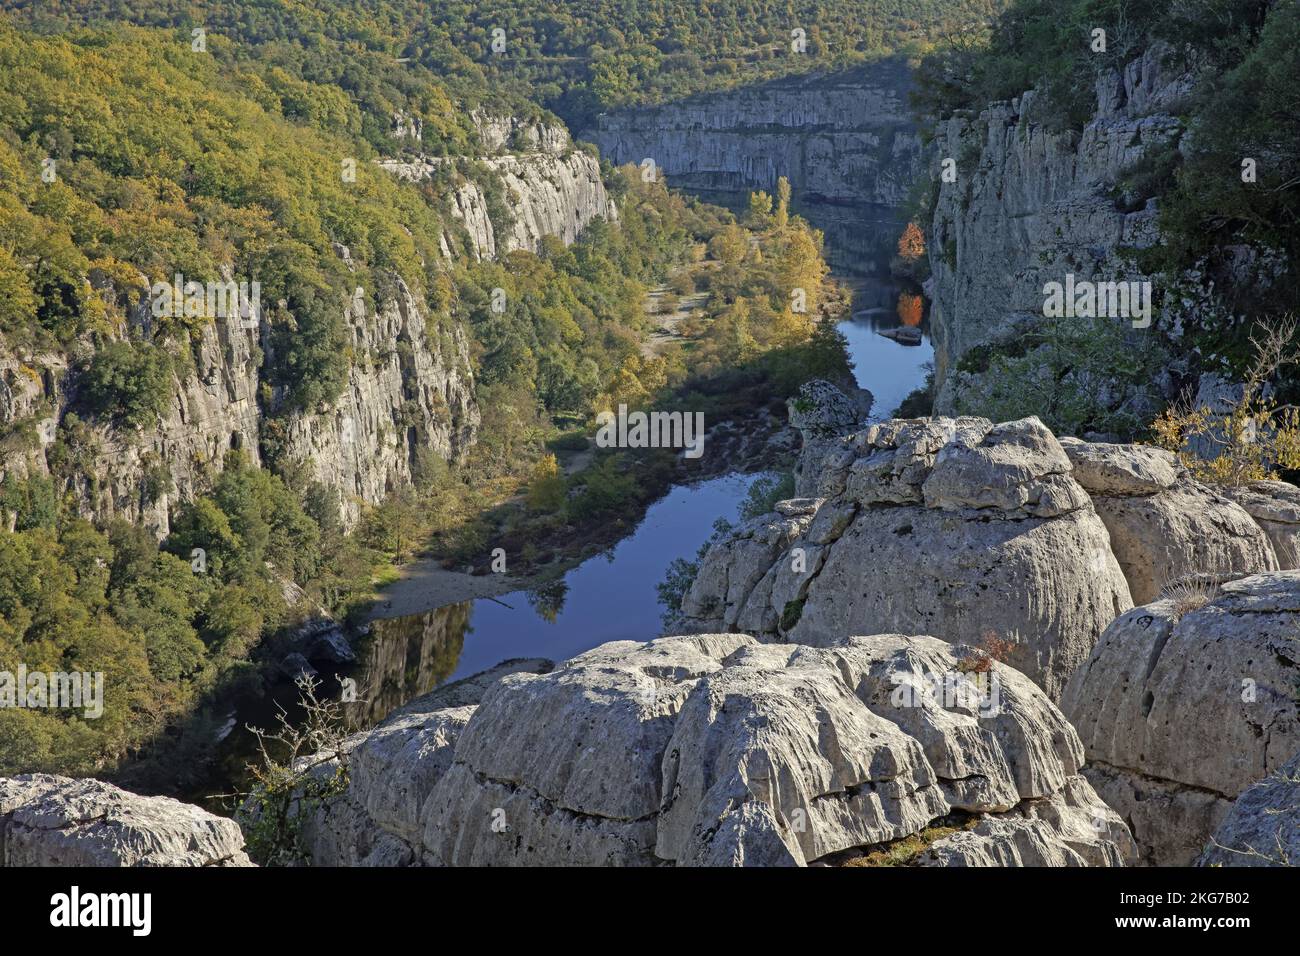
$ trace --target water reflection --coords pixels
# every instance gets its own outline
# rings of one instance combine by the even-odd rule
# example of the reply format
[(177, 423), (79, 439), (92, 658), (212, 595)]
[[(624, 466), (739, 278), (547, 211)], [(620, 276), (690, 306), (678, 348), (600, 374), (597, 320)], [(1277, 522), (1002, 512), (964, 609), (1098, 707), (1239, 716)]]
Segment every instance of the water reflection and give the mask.
[(570, 587), (565, 579), (559, 579), (530, 590), (526, 592), (528, 603), (541, 618), (551, 624), (555, 624), (563, 608)]
[(427, 693), (446, 681), (455, 671), (462, 652), (473, 602), (462, 602), (412, 616), (374, 621), (371, 633), (359, 649), (359, 662), (350, 675), (357, 683), (357, 705), (345, 708), (350, 729), (372, 726), (408, 700)]
[(569, 571), (564, 577), (524, 591), (444, 607), (418, 615), (374, 621), (371, 634), (359, 650), (360, 659), (351, 674), (366, 705), (357, 709), (357, 725), (376, 723), (398, 706), (444, 683), (482, 671), (508, 658), (542, 657), (560, 661), (612, 640), (648, 640), (661, 635), (661, 611), (656, 588), (674, 558), (692, 558), (709, 536), (716, 517), (737, 521), (739, 506), (758, 475), (730, 475), (676, 488), (651, 507), (633, 534)]
[(934, 353), (929, 333), (927, 304), (921, 295), (892, 281), (866, 280), (849, 283), (853, 295), (850, 317), (836, 326), (845, 336), (857, 383), (872, 392), (875, 399), (871, 416), (877, 420), (890, 417), (905, 397), (923, 384)]

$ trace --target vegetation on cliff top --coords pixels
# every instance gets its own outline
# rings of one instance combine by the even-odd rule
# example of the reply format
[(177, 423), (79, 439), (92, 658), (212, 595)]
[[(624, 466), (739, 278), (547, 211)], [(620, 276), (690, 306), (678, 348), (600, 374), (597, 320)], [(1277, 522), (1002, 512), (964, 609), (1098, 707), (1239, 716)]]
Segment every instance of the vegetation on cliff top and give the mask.
[(453, 121), (454, 114), (439, 114), (438, 91), (460, 102), (519, 113), (546, 106), (580, 129), (600, 110), (663, 101), (699, 91), (724, 89), (788, 74), (849, 66), (880, 55), (921, 50), (935, 38), (989, 18), (1005, 5), (1005, 0), (913, 0), (862, 4), (853, 0), (716, 0), (705, 5), (691, 0), (488, 0), (471, 4), (454, 0), (420, 3), (399, 0), (198, 5), (184, 0), (146, 0), (126, 7), (112, 0), (5, 0), (1, 4), (41, 29), (58, 29), (69, 23), (129, 22), (187, 32), (201, 26), (213, 36), (260, 48), (256, 55), (279, 65), (288, 78), (339, 87), (366, 110), (370, 142), (379, 147), (393, 111), (413, 112), (429, 123)]
[[(980, 111), (990, 102), (1010, 100), (1033, 88), (1040, 98), (1034, 114), (1069, 135), (1094, 119), (1099, 78), (1159, 48), (1168, 79), (1184, 74), (1193, 81), (1187, 94), (1162, 106), (1180, 118), (1183, 129), (1164, 147), (1152, 148), (1112, 186), (1116, 204), (1130, 212), (1156, 201), (1160, 241), (1147, 248), (1121, 249), (1141, 272), (1156, 277), (1157, 304), (1167, 319), (1152, 332), (1163, 344), (1124, 345), (1110, 329), (1095, 337), (1048, 326), (1025, 340), (991, 346), (962, 358), (958, 370), (989, 372), (960, 406), (964, 411), (998, 417), (1016, 411), (1061, 410), (1051, 424), (1068, 432), (1081, 428), (1139, 435), (1164, 403), (1154, 387), (1154, 374), (1173, 359), (1186, 378), (1206, 370), (1235, 379), (1249, 374), (1256, 351), (1251, 342), (1294, 308), (1294, 286), (1300, 254), (1300, 90), (1300, 5), (1274, 0), (1015, 0), (987, 31), (970, 31), (924, 59), (919, 73), (916, 106), (934, 118)], [(1294, 369), (1279, 369), (1272, 384), (1282, 401), (1295, 402), (1300, 392)], [(1118, 414), (1087, 397), (1125, 393), (1135, 397)], [(1068, 380), (1046, 374), (1054, 365)], [(1097, 30), (1104, 31), (1104, 49), (1097, 44)], [(1070, 397), (1053, 399), (1053, 389)]]

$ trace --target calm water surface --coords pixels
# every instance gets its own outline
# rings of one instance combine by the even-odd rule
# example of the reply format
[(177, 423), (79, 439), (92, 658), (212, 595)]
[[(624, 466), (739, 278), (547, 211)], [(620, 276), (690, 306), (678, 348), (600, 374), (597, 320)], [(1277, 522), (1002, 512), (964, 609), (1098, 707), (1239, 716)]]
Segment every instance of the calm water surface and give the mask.
[[(358, 662), (340, 675), (355, 678), (361, 705), (346, 707), (348, 723), (357, 729), (375, 724), (400, 705), (443, 684), (481, 671), (511, 657), (540, 657), (561, 661), (610, 640), (650, 640), (662, 634), (662, 609), (655, 590), (674, 558), (692, 559), (710, 536), (717, 518), (737, 522), (739, 508), (758, 475), (732, 474), (675, 488), (650, 507), (635, 531), (605, 552), (588, 559), (552, 584), (491, 599), (456, 603), (415, 615), (373, 621), (371, 636), (357, 644)], [(922, 382), (933, 355), (921, 300), (874, 269), (872, 274), (836, 272), (854, 291), (852, 317), (841, 322), (858, 384), (874, 393), (873, 419), (885, 418)], [(273, 706), (279, 703), (294, 713), (297, 690), (287, 683), (250, 707), (240, 706), (236, 728), (224, 744), (224, 777), (235, 780), (254, 753), (245, 723), (268, 726), (274, 722)], [(921, 328), (921, 343), (905, 346), (878, 333), (903, 327)], [(325, 693), (337, 690), (327, 673)]]

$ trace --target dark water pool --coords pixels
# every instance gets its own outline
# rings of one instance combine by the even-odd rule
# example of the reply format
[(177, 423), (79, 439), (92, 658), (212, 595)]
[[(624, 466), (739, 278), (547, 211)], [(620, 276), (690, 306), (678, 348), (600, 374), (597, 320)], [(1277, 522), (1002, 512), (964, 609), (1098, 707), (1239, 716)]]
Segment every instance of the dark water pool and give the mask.
[(542, 657), (560, 661), (611, 640), (649, 640), (662, 634), (662, 606), (658, 603), (656, 587), (674, 558), (692, 558), (711, 534), (715, 519), (738, 520), (738, 508), (759, 476), (734, 474), (674, 488), (651, 507), (634, 532), (609, 550), (586, 560), (553, 585), (457, 604), (416, 615), (375, 621), (356, 677), (360, 694), (375, 702), (369, 719), (378, 719), (395, 706), (442, 683), (473, 674), (513, 657)]

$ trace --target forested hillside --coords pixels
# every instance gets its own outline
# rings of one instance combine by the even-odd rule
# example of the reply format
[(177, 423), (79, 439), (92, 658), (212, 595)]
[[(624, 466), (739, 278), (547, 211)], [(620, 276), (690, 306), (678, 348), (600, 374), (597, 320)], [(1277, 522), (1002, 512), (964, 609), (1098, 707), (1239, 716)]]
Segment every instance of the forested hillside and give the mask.
[[(610, 204), (571, 246), (545, 235), (536, 248), (479, 258), (457, 196), (484, 196), (488, 221), (504, 235), (520, 197), (509, 193), (501, 156), (518, 165), (577, 153), (540, 109), (469, 69), (443, 82), (391, 59), (401, 45), (374, 32), (383, 21), (328, 17), (293, 40), (281, 47), (265, 29), (272, 7), (246, 9), (252, 45), (213, 26), (199, 49), (186, 28), (82, 27), (44, 16), (39, 34), (20, 18), (0, 24), (0, 355), (4, 368), (4, 463), (0, 491), (0, 667), (106, 673), (105, 717), (90, 722), (75, 713), (7, 708), (0, 712), (0, 771), (109, 772), (122, 757), (147, 749), (158, 768), (145, 785), (165, 789), (199, 766), (215, 730), (211, 702), (262, 683), (297, 623), (321, 607), (341, 617), (362, 606), (399, 561), (433, 539), (444, 553), (479, 559), (497, 528), (482, 513), (535, 486), (505, 534), (532, 544), (555, 528), (608, 522), (656, 493), (603, 454), (586, 473), (558, 476), (546, 444), (617, 401), (647, 405), (725, 371), (733, 385), (772, 379), (777, 390), (798, 386), (793, 368), (843, 367), (833, 339), (813, 344), (811, 315), (791, 311), (792, 289), (802, 288), (815, 312), (825, 271), (818, 234), (771, 199), (741, 226), (729, 212), (686, 200), (632, 169), (602, 171)], [(290, 445), (318, 420), (330, 422), (382, 368), (401, 369), (405, 403), (390, 414), (415, 436), (408, 477), (375, 499), (349, 502), (358, 520), (345, 523), (340, 492)], [(260, 282), (262, 309), (252, 331), (213, 334), (227, 320), (208, 314), (156, 314), (148, 290), (178, 273), (202, 284), (234, 275)], [(467, 378), (471, 440), (445, 458), (422, 431), (411, 377), (433, 361)], [(256, 387), (237, 396), (246, 433), (217, 436), (225, 453), (179, 461), (157, 434), (163, 419), (196, 428), (195, 395), (226, 403), (239, 348)], [(697, 354), (643, 357), (646, 289), (672, 277), (680, 290), (702, 293)], [(127, 495), (165, 512), (164, 533), (100, 512), (111, 467), (126, 459), (144, 466)], [(407, 182), (373, 160), (447, 156), (428, 176)], [(358, 336), (388, 315), (403, 324), (381, 353), (360, 347)], [(449, 415), (440, 392), (430, 399), (437, 416)], [(496, 129), (514, 130), (508, 142), (487, 141)], [(177, 468), (194, 481), (180, 494)]]
[[(267, 47), (263, 55), (299, 78), (336, 84), (380, 117), (431, 75), (467, 102), (533, 101), (562, 114), (574, 129), (587, 125), (596, 111), (632, 104), (656, 102), (704, 90), (716, 90), (816, 68), (840, 68), (891, 52), (923, 52), (932, 42), (982, 22), (1005, 5), (1005, 0), (817, 0), (697, 3), (692, 0), (490, 0), (484, 3), (434, 2), (271, 2), (231, 5), (152, 0), (128, 4), (107, 0), (5, 1), (0, 7), (18, 10), (39, 28), (57, 28), (67, 22), (126, 21), (187, 31), (201, 26), (216, 36)], [(434, 113), (442, 104), (424, 104)]]

